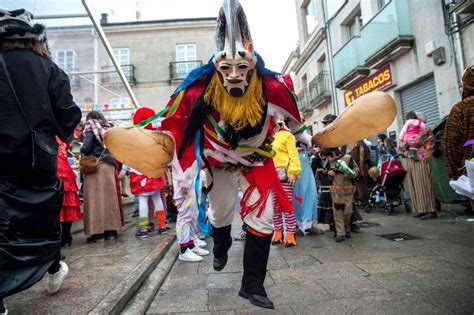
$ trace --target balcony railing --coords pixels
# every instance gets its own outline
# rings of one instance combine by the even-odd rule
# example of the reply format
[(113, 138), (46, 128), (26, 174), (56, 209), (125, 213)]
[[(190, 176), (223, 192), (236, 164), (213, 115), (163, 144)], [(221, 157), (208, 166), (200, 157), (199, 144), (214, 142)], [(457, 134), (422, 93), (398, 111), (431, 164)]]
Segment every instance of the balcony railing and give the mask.
[(196, 60), (192, 61), (186, 61), (174, 62), (170, 62), (170, 80), (182, 80), (194, 69), (202, 65), (202, 61), (200, 60)]
[[(367, 23), (362, 28), (359, 36), (354, 37), (347, 42), (334, 56), (334, 69), (335, 81), (337, 82), (359, 66), (365, 66), (370, 58), (398, 39), (408, 38), (412, 38), (409, 13), (407, 0), (392, 0)], [(399, 47), (393, 47), (393, 51)]]
[[(134, 72), (135, 71), (135, 67), (132, 63), (127, 65), (122, 65), (120, 66), (129, 84), (134, 85), (136, 84), (136, 80)], [(121, 81), (118, 73), (116, 72), (111, 72), (107, 73), (102, 74), (102, 83), (105, 84), (117, 84), (121, 83)], [(115, 69), (114, 66), (105, 66), (100, 68), (102, 68), (102, 70), (111, 70)]]
[(303, 113), (311, 111), (312, 109), (310, 105), (309, 98), (309, 93), (308, 89), (304, 89), (299, 93), (297, 95), (298, 107), (299, 111), (303, 112)]
[(331, 99), (330, 79), (329, 72), (325, 71), (321, 71), (309, 84), (309, 90), (310, 104), (312, 107), (316, 107), (325, 101)]
[(71, 88), (76, 89), (80, 88), (81, 84), (81, 77), (80, 79), (79, 75), (73, 74), (79, 72), (79, 69), (75, 68), (67, 70), (64, 71), (68, 74)]

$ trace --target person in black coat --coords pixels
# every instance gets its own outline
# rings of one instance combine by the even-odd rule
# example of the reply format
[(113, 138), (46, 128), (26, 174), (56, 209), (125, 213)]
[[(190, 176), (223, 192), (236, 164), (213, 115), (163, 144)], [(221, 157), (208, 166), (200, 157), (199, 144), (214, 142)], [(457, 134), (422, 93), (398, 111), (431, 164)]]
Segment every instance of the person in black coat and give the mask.
[(33, 14), (23, 9), (8, 11), (0, 9), (0, 185), (0, 315), (7, 312), (3, 304), (3, 298), (28, 288), (41, 279), (46, 272), (50, 273), (48, 289), (52, 294), (57, 291), (68, 272), (67, 264), (60, 262), (60, 236), (59, 213), (63, 199), (62, 184), (57, 177), (56, 163), (57, 157), (56, 135), (64, 142), (70, 141), (74, 130), (81, 118), (81, 112), (74, 102), (71, 94), (68, 76), (52, 61), (45, 42), (44, 26), (32, 23)]

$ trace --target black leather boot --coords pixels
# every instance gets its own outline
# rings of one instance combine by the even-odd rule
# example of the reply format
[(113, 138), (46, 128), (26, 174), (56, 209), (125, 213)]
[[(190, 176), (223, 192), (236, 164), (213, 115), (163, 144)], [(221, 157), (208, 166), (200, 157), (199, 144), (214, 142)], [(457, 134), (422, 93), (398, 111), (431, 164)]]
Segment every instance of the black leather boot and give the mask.
[(212, 226), (213, 238), (214, 245), (213, 250), (214, 258), (213, 263), (213, 267), (215, 271), (220, 271), (226, 266), (228, 259), (228, 255), (227, 253), (232, 244), (231, 231), (231, 225), (218, 228)]
[(70, 246), (72, 245), (72, 241), (71, 230), (72, 222), (68, 222), (66, 221), (61, 223), (61, 247), (63, 247), (67, 245)]
[(267, 268), (267, 264), (269, 255), (272, 236), (258, 237), (248, 230), (245, 245), (243, 262), (244, 274), (243, 272), (242, 285), (238, 295), (249, 300), (250, 302), (255, 305), (263, 308), (274, 309), (273, 302), (268, 298), (263, 284), (265, 279)]

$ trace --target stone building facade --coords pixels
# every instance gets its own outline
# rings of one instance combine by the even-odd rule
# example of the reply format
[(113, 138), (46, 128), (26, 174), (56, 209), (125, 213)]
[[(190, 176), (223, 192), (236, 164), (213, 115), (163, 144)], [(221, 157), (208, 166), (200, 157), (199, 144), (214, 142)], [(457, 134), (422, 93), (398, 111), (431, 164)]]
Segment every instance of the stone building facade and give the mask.
[[(140, 105), (154, 108), (158, 111), (165, 106), (171, 94), (191, 70), (207, 62), (215, 48), (214, 39), (216, 18), (204, 18), (116, 23), (108, 23), (104, 15), (101, 24), (116, 57)], [(107, 118), (114, 120), (129, 120), (133, 109), (129, 96), (101, 42), (91, 25), (83, 26), (55, 27), (48, 28), (48, 39), (53, 58), (69, 74), (75, 101), (82, 107), (84, 114), (93, 109), (103, 111)]]
[[(460, 99), (460, 79), (464, 68), (474, 63), (474, 2), (466, 0), (448, 0), (444, 1), (426, 0), (354, 0), (338, 1), (340, 4), (331, 16), (326, 15), (328, 0), (295, 0), (299, 24), (300, 40), (306, 36), (304, 26), (308, 19), (307, 9), (314, 2), (318, 17), (323, 16), (320, 29), (316, 28), (308, 38), (314, 38), (318, 32), (322, 32), (323, 41), (319, 44), (320, 50), (315, 49), (306, 57), (303, 48), (307, 41), (300, 42), (300, 52), (296, 51), (290, 59), (296, 57), (291, 63), (295, 72), (295, 80), (300, 91), (304, 90), (306, 78), (313, 78), (319, 70), (319, 65), (315, 62), (324, 50), (321, 46), (328, 47), (326, 55), (331, 55), (332, 62), (328, 63), (333, 92), (334, 113), (339, 113), (354, 99), (373, 90), (384, 90), (396, 100), (399, 116), (386, 133), (396, 139), (403, 124), (405, 113), (412, 110), (422, 112), (427, 116), (428, 123), (432, 128), (449, 112), (453, 104)], [(299, 68), (294, 66), (303, 63), (308, 67)], [(303, 102), (301, 109), (306, 108)]]
[[(330, 32), (333, 43), (334, 78), (338, 100), (339, 110), (343, 109), (351, 98), (347, 95), (358, 89), (363, 94), (375, 89), (381, 89), (390, 94), (396, 101), (399, 115), (393, 125), (387, 131), (394, 139), (398, 138), (398, 133), (403, 125), (405, 114), (411, 110), (424, 113), (430, 126), (435, 127), (440, 120), (448, 114), (453, 104), (460, 99), (459, 87), (462, 70), (458, 64), (461, 55), (464, 63), (472, 61), (474, 52), (463, 49), (462, 53), (456, 52), (456, 44), (448, 34), (444, 23), (449, 23), (447, 16), (454, 14), (449, 4), (444, 5), (438, 1), (378, 0), (346, 1), (330, 22)], [(381, 82), (370, 75), (376, 74), (376, 78), (380, 69), (386, 69), (390, 82)], [(467, 33), (471, 32), (474, 25), (467, 19), (462, 32)], [(464, 36), (465, 44), (473, 40)]]
[(320, 0), (296, 0), (299, 40), (297, 48), (290, 56), (284, 66), (282, 73), (291, 73), (295, 86), (295, 92), (297, 93), (300, 110), (303, 114), (307, 124), (313, 132), (323, 127), (320, 122), (325, 115), (334, 112), (332, 98), (332, 94), (328, 56), (328, 52), (326, 44), (326, 35), (324, 21), (325, 19), (323, 7), (323, 2)]

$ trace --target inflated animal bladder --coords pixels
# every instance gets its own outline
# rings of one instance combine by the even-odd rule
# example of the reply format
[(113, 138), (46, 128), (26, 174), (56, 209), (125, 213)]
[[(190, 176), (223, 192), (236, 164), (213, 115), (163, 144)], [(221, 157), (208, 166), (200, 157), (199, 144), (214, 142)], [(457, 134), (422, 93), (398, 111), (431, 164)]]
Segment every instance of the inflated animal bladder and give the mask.
[(383, 131), (391, 125), (396, 118), (397, 112), (395, 102), (391, 96), (383, 92), (376, 91), (364, 95), (358, 98), (351, 104), (330, 124), (314, 135), (312, 139), (313, 145), (330, 148), (351, 144)]
[(106, 131), (105, 136), (105, 142), (107, 149), (115, 159), (149, 177), (155, 178), (164, 175), (169, 164), (172, 160), (174, 152), (174, 142), (170, 136), (160, 132), (137, 128), (123, 127), (113, 127)]

